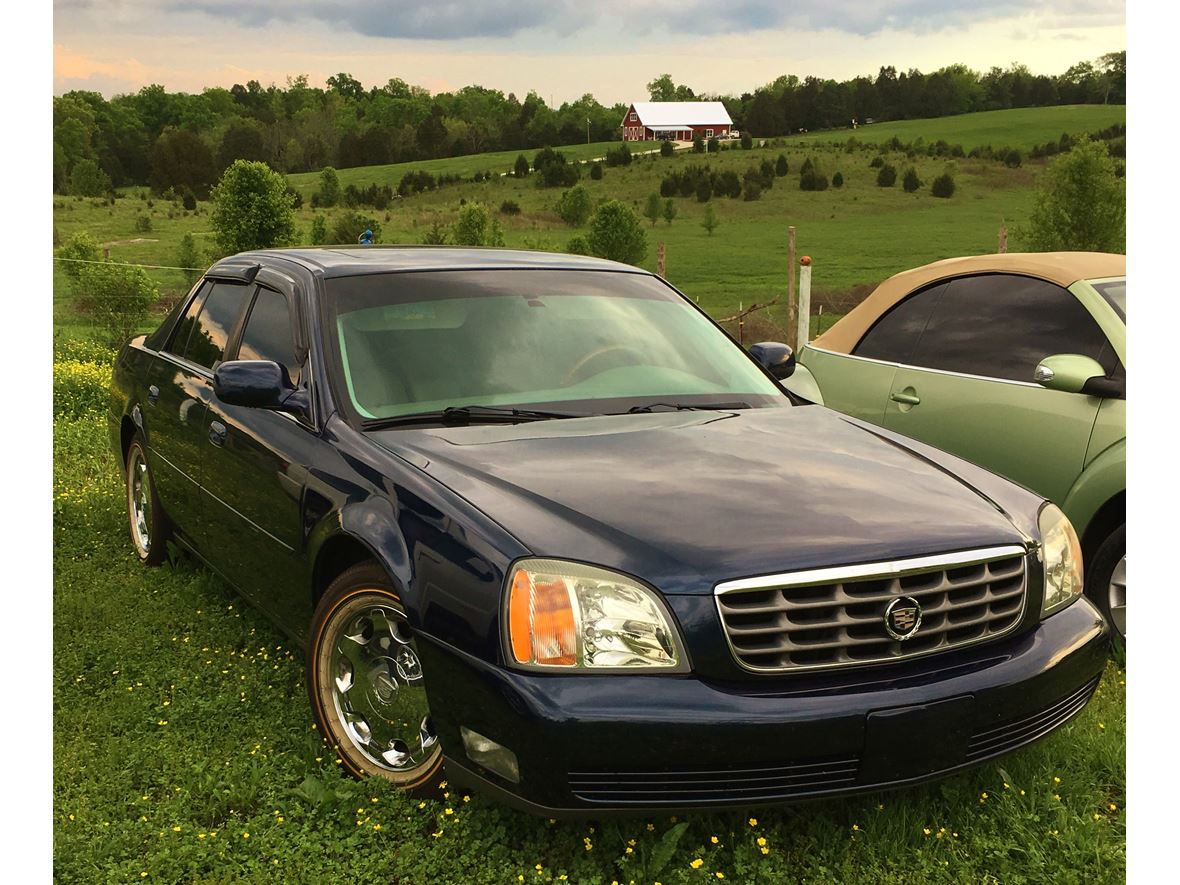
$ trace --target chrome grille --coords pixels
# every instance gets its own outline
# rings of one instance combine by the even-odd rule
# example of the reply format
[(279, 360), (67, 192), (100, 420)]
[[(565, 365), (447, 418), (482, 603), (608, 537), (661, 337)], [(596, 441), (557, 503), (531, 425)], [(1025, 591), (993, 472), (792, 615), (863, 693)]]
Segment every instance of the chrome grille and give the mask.
[[(726, 635), (738, 663), (746, 669), (764, 672), (781, 672), (886, 662), (916, 657), (996, 638), (1014, 629), (1023, 614), (1026, 592), (1026, 549), (1015, 545), (881, 563), (829, 568), (720, 583), (714, 591)], [(885, 626), (886, 609), (890, 602), (908, 596), (921, 606), (921, 622), (915, 634), (904, 640), (892, 639)]]

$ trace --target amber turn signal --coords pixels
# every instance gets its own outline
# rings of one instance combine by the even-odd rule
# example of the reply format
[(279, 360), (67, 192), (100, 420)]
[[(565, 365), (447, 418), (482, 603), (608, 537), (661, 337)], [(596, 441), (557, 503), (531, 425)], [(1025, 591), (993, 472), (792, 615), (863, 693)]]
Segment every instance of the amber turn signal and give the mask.
[(574, 666), (576, 662), (576, 621), (569, 589), (564, 579), (533, 575), (523, 569), (518, 569), (513, 577), (509, 606), (509, 628), (511, 649), (516, 662), (553, 666)]

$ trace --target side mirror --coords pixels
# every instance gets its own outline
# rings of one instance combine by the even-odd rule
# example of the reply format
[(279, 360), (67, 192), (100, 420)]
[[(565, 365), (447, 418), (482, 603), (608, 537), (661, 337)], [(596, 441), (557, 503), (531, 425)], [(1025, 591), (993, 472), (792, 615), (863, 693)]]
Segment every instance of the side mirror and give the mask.
[(1071, 393), (1085, 393), (1098, 396), (1111, 396), (1115, 392), (1108, 389), (1110, 385), (1103, 367), (1093, 358), (1078, 354), (1057, 354), (1045, 358), (1034, 369), (1034, 381), (1047, 389)]
[(777, 342), (762, 342), (751, 345), (748, 349), (751, 356), (776, 379), (782, 380), (791, 376), (795, 370), (796, 364), (794, 353), (788, 345)]
[(299, 414), (304, 414), (306, 410), (306, 393), (293, 385), (286, 369), (278, 362), (261, 360), (235, 360), (221, 363), (214, 372), (213, 385), (215, 394), (224, 404)]

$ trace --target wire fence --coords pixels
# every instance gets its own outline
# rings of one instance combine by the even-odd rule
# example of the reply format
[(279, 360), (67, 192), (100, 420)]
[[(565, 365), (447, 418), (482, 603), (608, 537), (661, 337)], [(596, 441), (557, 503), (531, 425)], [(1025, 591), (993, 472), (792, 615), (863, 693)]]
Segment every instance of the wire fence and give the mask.
[(208, 268), (202, 267), (191, 267), (169, 266), (105, 260), (77, 259), (54, 256), (53, 261), (89, 264), (109, 264), (113, 263), (128, 266), (149, 269), (160, 269), (186, 271), (196, 271), (203, 272)]

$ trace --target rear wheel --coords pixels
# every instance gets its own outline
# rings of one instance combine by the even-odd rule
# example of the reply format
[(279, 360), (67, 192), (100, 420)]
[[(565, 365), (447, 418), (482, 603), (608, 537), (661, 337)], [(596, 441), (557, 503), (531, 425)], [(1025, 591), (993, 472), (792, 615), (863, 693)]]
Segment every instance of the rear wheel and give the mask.
[(1086, 578), (1086, 595), (1100, 610), (1120, 640), (1125, 644), (1126, 638), (1126, 605), (1127, 597), (1125, 523), (1110, 534), (1094, 554)]
[(158, 566), (167, 559), (166, 541), (169, 535), (169, 526), (157, 497), (142, 438), (137, 433), (128, 448), (126, 466), (126, 481), (127, 507), (131, 538), (139, 560), (150, 566)]
[(347, 770), (354, 776), (380, 776), (414, 795), (434, 795), (443, 774), (441, 749), (430, 716), (416, 644), (400, 597), (384, 571), (373, 563), (364, 563), (346, 570), (328, 587), (313, 619), (308, 659), (308, 685), (313, 715), (323, 736), (336, 750)]

